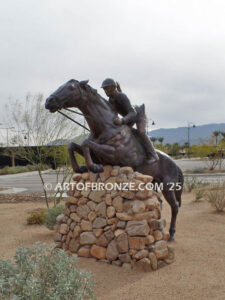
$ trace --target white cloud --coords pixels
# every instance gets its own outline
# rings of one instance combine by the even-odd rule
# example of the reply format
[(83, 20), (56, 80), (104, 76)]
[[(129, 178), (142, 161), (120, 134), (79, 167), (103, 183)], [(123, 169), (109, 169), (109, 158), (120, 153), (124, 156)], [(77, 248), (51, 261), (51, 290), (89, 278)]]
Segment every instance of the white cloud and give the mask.
[[(90, 1), (86, 0), (47, 1), (18, 0), (1, 3), (0, 17), (1, 61), (0, 78), (1, 82), (0, 97), (2, 106), (7, 100), (8, 96), (24, 98), (28, 90), (32, 93), (43, 92), (46, 97), (60, 85), (72, 77), (79, 80), (90, 79), (90, 84), (97, 89), (103, 95), (100, 87), (102, 80), (106, 77), (113, 77), (120, 82), (124, 91), (131, 99), (135, 103), (145, 102), (147, 111), (150, 117), (156, 121), (158, 127), (184, 126), (189, 121), (193, 121), (199, 124), (224, 121), (223, 113), (225, 106), (223, 99), (224, 91), (225, 67), (225, 42), (224, 38), (225, 26), (224, 12), (225, 6), (224, 1), (199, 1), (173, 0), (167, 1), (101, 0)], [(1, 108), (0, 123), (4, 112)]]

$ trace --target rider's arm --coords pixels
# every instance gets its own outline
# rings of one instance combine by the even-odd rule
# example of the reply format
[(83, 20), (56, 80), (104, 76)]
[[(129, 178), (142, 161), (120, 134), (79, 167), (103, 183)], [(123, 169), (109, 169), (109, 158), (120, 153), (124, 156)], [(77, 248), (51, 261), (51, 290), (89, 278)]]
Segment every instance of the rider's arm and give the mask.
[(135, 121), (137, 114), (137, 113), (133, 107), (132, 106), (129, 99), (125, 94), (121, 94), (121, 104), (126, 112), (128, 113), (122, 118), (123, 124), (127, 124), (131, 122)]

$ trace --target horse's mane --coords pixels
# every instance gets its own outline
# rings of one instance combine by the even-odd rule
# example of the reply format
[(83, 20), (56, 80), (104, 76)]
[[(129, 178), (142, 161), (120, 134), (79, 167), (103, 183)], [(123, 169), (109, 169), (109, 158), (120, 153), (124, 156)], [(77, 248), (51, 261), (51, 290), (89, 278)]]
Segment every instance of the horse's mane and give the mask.
[(98, 95), (97, 89), (92, 88), (88, 83), (87, 86), (87, 91), (88, 93), (93, 95), (99, 98), (99, 100), (101, 100), (109, 106), (109, 104), (107, 100), (99, 94)]
[[(97, 90), (93, 88), (88, 84), (86, 85), (87, 91), (87, 92), (93, 94), (94, 95), (98, 95)], [(75, 79), (72, 79), (68, 81), (68, 83), (71, 82), (77, 82), (75, 83), (79, 84), (79, 81)]]
[[(91, 93), (92, 94), (97, 96), (98, 95), (97, 90), (93, 88), (89, 85), (87, 83), (87, 91)], [(100, 96), (100, 95), (99, 94), (99, 96)]]
[[(111, 111), (111, 108), (108, 101), (103, 97), (99, 94), (98, 93), (97, 89), (95, 89), (88, 84), (86, 84), (86, 92), (90, 95), (96, 96), (93, 98), (100, 102), (103, 102)], [(74, 79), (69, 80), (72, 81), (76, 81), (74, 82), (79, 83), (79, 81)]]

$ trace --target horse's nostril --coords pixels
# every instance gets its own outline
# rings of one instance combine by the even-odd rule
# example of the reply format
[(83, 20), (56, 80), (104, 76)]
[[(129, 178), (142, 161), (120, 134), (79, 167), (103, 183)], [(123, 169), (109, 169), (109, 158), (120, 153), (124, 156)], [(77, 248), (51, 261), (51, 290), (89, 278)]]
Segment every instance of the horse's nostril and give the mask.
[(49, 99), (46, 99), (45, 106), (46, 109), (50, 108), (49, 107)]
[(54, 99), (51, 95), (50, 97), (47, 98), (45, 104), (45, 108), (48, 109), (50, 108), (50, 106)]

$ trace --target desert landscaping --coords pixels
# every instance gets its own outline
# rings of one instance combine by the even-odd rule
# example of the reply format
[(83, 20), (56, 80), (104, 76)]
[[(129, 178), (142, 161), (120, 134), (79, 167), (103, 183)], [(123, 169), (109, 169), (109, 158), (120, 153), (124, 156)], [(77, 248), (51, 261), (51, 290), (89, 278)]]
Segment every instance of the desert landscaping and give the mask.
[[(97, 262), (92, 259), (83, 258), (79, 258), (79, 266), (84, 269), (91, 272), (96, 283), (94, 291), (97, 299), (199, 299), (224, 299), (225, 289), (224, 279), (225, 277), (225, 237), (224, 233), (225, 223), (225, 214), (215, 212), (206, 200), (194, 202), (194, 196), (190, 193), (184, 193), (177, 221), (177, 232), (175, 236), (175, 242), (170, 243), (175, 247), (175, 261), (170, 265), (164, 267), (154, 272), (147, 273), (139, 271), (129, 270), (104, 263)], [(37, 241), (44, 242), (49, 244), (53, 243), (53, 231), (49, 231), (46, 227), (37, 225), (26, 225), (26, 219), (29, 212), (37, 208), (45, 208), (44, 202), (21, 202), (17, 203), (0, 203), (0, 230), (1, 242), (0, 253), (1, 259), (12, 258), (16, 250), (21, 244), (32, 245)], [(162, 215), (167, 221), (167, 228), (169, 223), (170, 211), (168, 204), (164, 200)]]
[(20, 1), (2, 1), (0, 24), (1, 39), (0, 138), (0, 300), (212, 300), (225, 300), (225, 139), (224, 98), (225, 60), (224, 19), (225, 1), (117, 1)]

